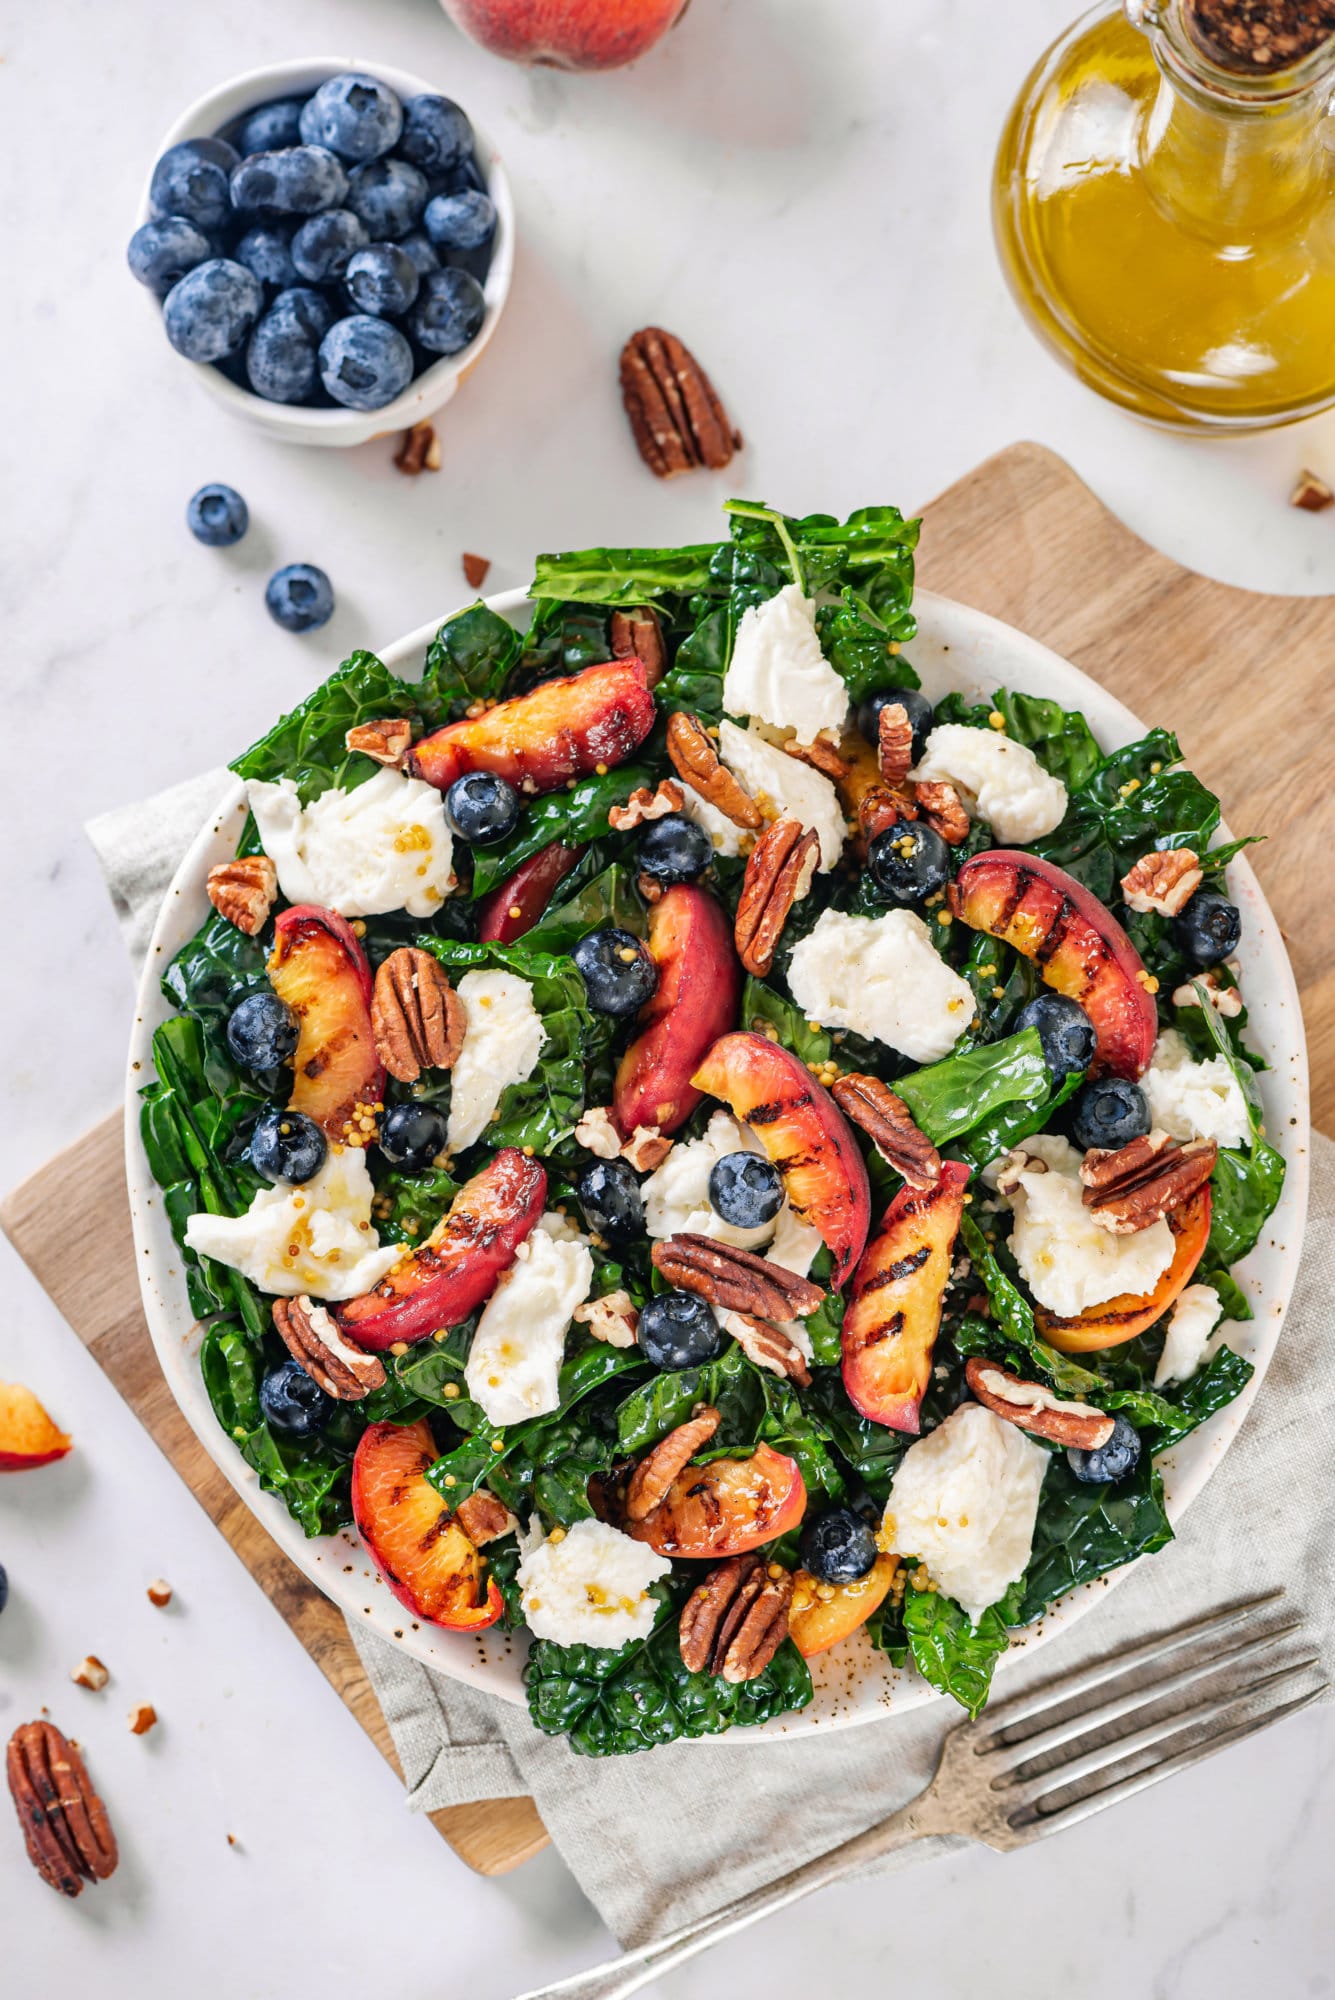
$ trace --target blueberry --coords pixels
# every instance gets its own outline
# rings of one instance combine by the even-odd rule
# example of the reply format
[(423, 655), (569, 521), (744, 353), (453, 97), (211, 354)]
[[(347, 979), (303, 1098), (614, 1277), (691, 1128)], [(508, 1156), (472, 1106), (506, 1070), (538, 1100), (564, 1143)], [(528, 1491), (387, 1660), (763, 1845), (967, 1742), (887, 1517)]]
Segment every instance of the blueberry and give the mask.
[(237, 131), (236, 140), (237, 149), (242, 156), (293, 147), (300, 143), (300, 118), (305, 100), (297, 97), (270, 101), (246, 114)]
[(250, 270), (230, 259), (212, 258), (191, 269), (167, 294), (163, 308), (164, 324), (170, 344), (184, 357), (199, 362), (214, 362), (234, 353), (243, 345), (262, 309), (264, 300), (263, 288)]
[(487, 182), (478, 167), (474, 156), (471, 152), (453, 167), (431, 177), (431, 194), (455, 194), (469, 190), (481, 192), (487, 192)]
[(271, 1181), (303, 1184), (319, 1173), (327, 1156), (327, 1139), (321, 1127), (307, 1115), (295, 1111), (275, 1109), (262, 1115), (255, 1126), (249, 1149), (251, 1161), (257, 1171)]
[(201, 487), (192, 497), (187, 508), (187, 525), (196, 539), (210, 547), (229, 547), (238, 542), (246, 533), (249, 523), (248, 509), (243, 497), (227, 484), (212, 483)]
[(713, 855), (711, 842), (704, 830), (682, 814), (670, 813), (645, 825), (637, 841), (636, 858), (638, 869), (664, 887), (695, 881), (709, 865)]
[(741, 1150), (721, 1156), (711, 1169), (708, 1186), (710, 1203), (722, 1220), (738, 1228), (747, 1229), (760, 1228), (778, 1214), (783, 1202), (783, 1185), (777, 1167), (759, 1154)]
[(298, 228), (292, 240), (291, 255), (297, 275), (309, 283), (323, 283), (343, 276), (354, 253), (366, 244), (367, 234), (362, 222), (350, 209), (339, 208), (311, 217)]
[(345, 275), (346, 288), (356, 310), (380, 317), (398, 317), (405, 313), (414, 300), (420, 284), (420, 275), (411, 258), (393, 243), (374, 243), (355, 253), (349, 262)]
[(1123, 1480), (1134, 1471), (1140, 1459), (1142, 1448), (1140, 1436), (1124, 1415), (1119, 1414), (1115, 1416), (1112, 1434), (1104, 1445), (1094, 1450), (1085, 1451), (1072, 1447), (1067, 1449), (1067, 1460), (1075, 1477), (1083, 1483), (1109, 1484)]
[(295, 285), (298, 276), (292, 257), (292, 232), (290, 227), (271, 224), (256, 224), (246, 231), (236, 244), (235, 258), (255, 275), (261, 282), (280, 289)]
[(445, 1148), (448, 1121), (443, 1113), (431, 1105), (410, 1103), (392, 1106), (381, 1121), (379, 1145), (386, 1160), (393, 1166), (411, 1173), (425, 1171)]
[(879, 690), (862, 701), (857, 712), (857, 725), (860, 732), (873, 747), (878, 743), (880, 714), (882, 707), (899, 702), (905, 708), (912, 731), (912, 756), (915, 763), (920, 759), (934, 722), (933, 706), (917, 688), (892, 687)]
[(234, 210), (309, 216), (342, 205), (348, 191), (347, 173), (336, 155), (319, 145), (303, 145), (255, 154), (242, 161), (231, 176), (231, 200)]
[(268, 400), (290, 404), (310, 402), (319, 384), (318, 359), (320, 343), (333, 321), (332, 310), (321, 292), (298, 286), (281, 292), (257, 323), (246, 352), (248, 386)]
[(404, 107), (396, 94), (376, 78), (363, 72), (345, 72), (328, 79), (303, 106), (300, 119), (300, 132), (305, 143), (329, 147), (345, 159), (355, 162), (370, 161), (390, 151), (399, 139), (404, 123)]
[(272, 1070), (291, 1059), (298, 1045), (299, 1027), (295, 1015), (277, 995), (267, 990), (259, 990), (242, 999), (227, 1018), (226, 1037), (231, 1054), (242, 1067), (254, 1071)]
[(410, 257), (421, 276), (440, 268), (440, 260), (428, 237), (422, 231), (414, 231), (400, 241), (399, 248)]
[(1175, 939), (1185, 956), (1196, 966), (1204, 968), (1216, 965), (1231, 955), (1239, 944), (1242, 931), (1241, 914), (1237, 906), (1218, 893), (1201, 890), (1192, 896), (1174, 922), (1173, 931)]
[(1134, 1139), (1148, 1134), (1151, 1128), (1149, 1108), (1144, 1094), (1134, 1082), (1117, 1077), (1103, 1077), (1086, 1083), (1072, 1100), (1072, 1130), (1076, 1145), (1084, 1151), (1092, 1148), (1119, 1149)]
[(468, 117), (456, 103), (441, 95), (423, 94), (407, 100), (403, 106), (404, 118), (398, 150), (404, 158), (432, 176), (447, 173), (470, 158), (474, 135)]
[(155, 164), (150, 185), (150, 203), (154, 219), (181, 217), (209, 236), (216, 234), (231, 217), (229, 178), (239, 162), (237, 152), (225, 142), (214, 139), (186, 140), (169, 149)]
[(364, 223), (370, 237), (379, 240), (397, 240), (421, 223), (429, 192), (425, 176), (415, 167), (400, 159), (375, 160), (355, 169), (349, 179), (348, 205)]
[(475, 250), (491, 240), (496, 228), (496, 209), (486, 193), (465, 191), (456, 194), (436, 196), (427, 204), (423, 220), (428, 234), (437, 247), (454, 250)]
[(880, 900), (899, 906), (911, 906), (944, 889), (954, 871), (951, 849), (936, 831), (924, 822), (900, 822), (875, 837), (868, 849), (868, 868)]
[(430, 273), (425, 277), (409, 322), (414, 337), (422, 347), (437, 355), (452, 355), (467, 347), (481, 329), (487, 306), (482, 288), (467, 272), (447, 268)]
[(639, 1184), (628, 1163), (620, 1158), (609, 1161), (597, 1161), (584, 1170), (577, 1181), (576, 1190), (589, 1229), (613, 1247), (626, 1247), (643, 1238), (645, 1231), (643, 1207)]
[(1054, 1078), (1086, 1070), (1093, 1059), (1096, 1043), (1095, 1028), (1084, 1011), (1074, 999), (1054, 992), (1043, 992), (1026, 1005), (1017, 1018), (1017, 1031), (1033, 1027), (1038, 1032), (1045, 1061)]
[(833, 1585), (851, 1583), (868, 1574), (876, 1560), (878, 1551), (874, 1531), (854, 1508), (841, 1506), (829, 1509), (806, 1524), (801, 1537), (800, 1552), (803, 1565), (818, 1581)]
[(127, 261), (133, 276), (161, 296), (166, 294), (185, 274), (212, 256), (212, 246), (207, 236), (192, 222), (181, 216), (168, 216), (145, 224), (133, 234), (127, 249)]
[(323, 385), (334, 400), (352, 409), (373, 410), (383, 408), (406, 388), (413, 377), (413, 353), (403, 334), (385, 321), (366, 314), (358, 314), (335, 323), (320, 345), (319, 364)]
[(266, 588), (265, 601), (270, 614), (279, 625), (290, 632), (301, 633), (323, 626), (333, 614), (334, 596), (330, 580), (324, 571), (313, 565), (298, 563), (282, 567), (272, 575)]
[(640, 1311), (637, 1335), (639, 1346), (648, 1360), (658, 1369), (677, 1370), (699, 1366), (715, 1357), (720, 1351), (722, 1338), (718, 1323), (708, 1303), (697, 1294), (680, 1290), (671, 1290), (652, 1297)]
[(446, 813), (453, 830), (460, 838), (474, 845), (487, 845), (506, 838), (517, 824), (521, 808), (521, 798), (516, 788), (496, 773), (475, 771), (463, 775), (451, 785), (446, 795)]
[(7, 1572), (3, 1564), (0, 1564), (0, 1613), (4, 1610), (8, 1600), (9, 1588)]
[(271, 1427), (292, 1437), (303, 1439), (317, 1435), (326, 1428), (337, 1408), (335, 1399), (327, 1395), (295, 1359), (289, 1357), (280, 1363), (261, 1380), (259, 1402), (264, 1419)]
[(660, 975), (657, 966), (641, 941), (625, 930), (609, 926), (579, 939), (570, 955), (583, 978), (591, 1007), (600, 1012), (620, 1018), (636, 1013), (656, 992)]

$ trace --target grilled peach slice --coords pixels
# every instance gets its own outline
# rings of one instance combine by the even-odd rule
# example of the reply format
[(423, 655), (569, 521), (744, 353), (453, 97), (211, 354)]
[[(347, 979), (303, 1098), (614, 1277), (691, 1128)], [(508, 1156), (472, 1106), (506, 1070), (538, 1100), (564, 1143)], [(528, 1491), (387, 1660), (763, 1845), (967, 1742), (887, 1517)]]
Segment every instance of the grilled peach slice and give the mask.
[(1167, 1217), (1175, 1242), (1174, 1259), (1151, 1293), (1142, 1296), (1122, 1295), (1073, 1317), (1060, 1317), (1037, 1305), (1035, 1309), (1036, 1323), (1045, 1340), (1066, 1353), (1092, 1352), (1127, 1342), (1152, 1326), (1165, 1312), (1189, 1282), (1205, 1250), (1211, 1229), (1211, 1194), (1208, 1184)]
[(477, 1631), (495, 1623), (504, 1608), (501, 1591), (486, 1574), (486, 1563), (442, 1498), (424, 1476), (438, 1454), (427, 1423), (423, 1420), (405, 1427), (383, 1422), (369, 1426), (360, 1439), (353, 1462), (351, 1501), (358, 1532), (393, 1594), (413, 1616), (450, 1630)]
[(750, 1551), (781, 1536), (799, 1524), (806, 1510), (807, 1493), (797, 1462), (761, 1442), (749, 1458), (715, 1460), (704, 1466), (687, 1466), (673, 1482), (662, 1502), (645, 1520), (623, 1522), (623, 1532), (669, 1557), (716, 1560)]
[(368, 1293), (333, 1308), (340, 1326), (358, 1346), (379, 1353), (397, 1343), (416, 1341), (438, 1329), (457, 1325), (490, 1296), (502, 1272), (513, 1262), (518, 1247), (543, 1214), (547, 1179), (543, 1167), (514, 1147), (502, 1149), (460, 1191), (427, 1240)]
[(417, 743), (405, 759), (405, 770), (445, 791), (464, 772), (483, 769), (499, 774), (528, 795), (547, 793), (601, 766), (611, 768), (621, 764), (651, 731), (656, 712), (643, 663), (631, 658), (588, 667), (578, 674), (541, 683), (529, 692), (498, 704), (481, 715), (446, 725)]
[(761, 1034), (740, 1030), (716, 1041), (691, 1081), (701, 1090), (722, 1100), (751, 1128), (782, 1177), (788, 1201), (795, 1212), (818, 1231), (833, 1256), (830, 1288), (839, 1289), (862, 1253), (870, 1224), (870, 1192), (863, 1158), (848, 1123), (833, 1100), (797, 1057)]
[(337, 913), (314, 905), (294, 905), (281, 912), (275, 921), (275, 943), (266, 968), (273, 989), (298, 1018), (300, 1039), (293, 1059), (294, 1081), (288, 1106), (313, 1118), (332, 1138), (339, 1139), (358, 1105), (374, 1105), (382, 1100), (385, 1074), (376, 1051), (371, 1016), (372, 975), (365, 953), (347, 921)]
[(894, 1555), (880, 1555), (867, 1575), (848, 1584), (824, 1587), (830, 1595), (819, 1597), (817, 1581), (804, 1570), (796, 1572), (794, 1594), (789, 1615), (789, 1635), (804, 1658), (809, 1658), (832, 1647), (861, 1627), (889, 1593), (899, 1558)]
[(522, 936), (542, 917), (558, 884), (575, 868), (586, 848), (553, 842), (529, 858), (479, 903), (479, 941), (510, 944)]
[(1038, 965), (1044, 981), (1082, 1006), (1096, 1031), (1096, 1051), (1090, 1074), (1112, 1074), (1135, 1080), (1149, 1065), (1157, 1033), (1157, 1016), (1142, 960), (1123, 929), (1097, 899), (1075, 879), (1052, 864), (1020, 851), (990, 850), (973, 857), (960, 868), (950, 892), (951, 908), (966, 924), (1006, 942)]
[(0, 1472), (17, 1472), (36, 1468), (63, 1458), (72, 1448), (72, 1439), (58, 1428), (31, 1390), (22, 1385), (0, 1383)]
[(920, 1405), (931, 1378), (932, 1357), (970, 1170), (960, 1163), (945, 1161), (937, 1184), (925, 1192), (903, 1187), (886, 1210), (879, 1232), (856, 1268), (842, 1329), (842, 1376), (849, 1398), (862, 1415), (895, 1431), (918, 1434)]
[(660, 973), (658, 988), (637, 1016), (637, 1034), (622, 1057), (615, 1078), (611, 1115), (623, 1138), (631, 1138), (637, 1126), (657, 1126), (666, 1134), (679, 1128), (702, 1099), (692, 1080), (693, 1072), (716, 1040), (735, 1024), (740, 1001), (741, 969), (735, 952), (732, 922), (708, 890), (682, 884), (672, 888), (650, 909), (646, 943)]

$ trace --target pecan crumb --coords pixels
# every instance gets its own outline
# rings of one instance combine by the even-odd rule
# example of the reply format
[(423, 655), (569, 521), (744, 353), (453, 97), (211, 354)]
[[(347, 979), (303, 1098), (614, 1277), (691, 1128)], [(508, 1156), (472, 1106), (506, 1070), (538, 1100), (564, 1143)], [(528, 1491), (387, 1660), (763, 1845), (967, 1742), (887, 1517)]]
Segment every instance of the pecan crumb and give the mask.
[(137, 1704), (129, 1711), (127, 1719), (129, 1730), (137, 1736), (144, 1735), (155, 1726), (158, 1720), (154, 1707), (150, 1703), (142, 1702)]
[(473, 553), (465, 552), (462, 557), (462, 565), (465, 578), (471, 588), (480, 589), (485, 581), (491, 566), (491, 560)]
[(402, 433), (399, 448), (394, 457), (394, 463), (401, 472), (409, 476), (417, 476), (423, 471), (438, 472), (441, 466), (441, 454), (439, 442), (433, 426), (429, 421), (421, 420)]
[(173, 1594), (172, 1587), (163, 1579), (159, 1578), (152, 1581), (147, 1587), (146, 1593), (150, 1602), (157, 1608), (164, 1608), (171, 1602)]
[(70, 1679), (75, 1684), (98, 1692), (105, 1687), (110, 1677), (109, 1671), (103, 1662), (96, 1656), (89, 1654), (70, 1672)]

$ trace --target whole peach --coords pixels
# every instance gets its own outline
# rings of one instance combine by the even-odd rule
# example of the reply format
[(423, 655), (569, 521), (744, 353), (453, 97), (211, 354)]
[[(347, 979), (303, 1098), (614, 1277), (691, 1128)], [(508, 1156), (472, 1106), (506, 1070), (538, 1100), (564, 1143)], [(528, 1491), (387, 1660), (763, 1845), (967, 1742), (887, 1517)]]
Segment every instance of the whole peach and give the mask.
[(543, 64), (571, 70), (610, 69), (632, 62), (649, 50), (685, 12), (689, 0), (440, 0), (447, 13), (464, 32), (492, 52), (513, 61)]

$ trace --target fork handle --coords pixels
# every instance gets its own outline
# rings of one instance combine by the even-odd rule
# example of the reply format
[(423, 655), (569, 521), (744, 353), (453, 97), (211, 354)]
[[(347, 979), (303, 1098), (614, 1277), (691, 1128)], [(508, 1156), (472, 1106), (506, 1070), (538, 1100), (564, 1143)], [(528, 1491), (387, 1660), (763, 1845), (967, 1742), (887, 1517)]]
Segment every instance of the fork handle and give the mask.
[(947, 1830), (931, 1813), (925, 1795), (919, 1795), (886, 1819), (826, 1853), (800, 1865), (766, 1887), (749, 1892), (711, 1914), (657, 1940), (565, 1980), (518, 1996), (518, 2000), (624, 2000), (650, 1982), (738, 1931), (918, 1839)]

